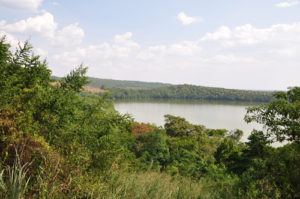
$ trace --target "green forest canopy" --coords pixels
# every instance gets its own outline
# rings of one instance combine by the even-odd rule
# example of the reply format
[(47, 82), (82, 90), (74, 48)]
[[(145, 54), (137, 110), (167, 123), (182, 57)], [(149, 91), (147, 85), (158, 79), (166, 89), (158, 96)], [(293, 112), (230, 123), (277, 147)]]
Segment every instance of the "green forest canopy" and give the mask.
[(186, 84), (182, 85), (175, 85), (164, 87), (149, 89), (124, 89), (118, 88), (110, 89), (112, 99), (165, 99), (188, 100), (205, 100), (230, 101), (253, 102), (269, 102), (272, 98), (272, 92), (253, 91), (247, 90), (228, 89), (220, 88), (208, 87), (189, 85)]

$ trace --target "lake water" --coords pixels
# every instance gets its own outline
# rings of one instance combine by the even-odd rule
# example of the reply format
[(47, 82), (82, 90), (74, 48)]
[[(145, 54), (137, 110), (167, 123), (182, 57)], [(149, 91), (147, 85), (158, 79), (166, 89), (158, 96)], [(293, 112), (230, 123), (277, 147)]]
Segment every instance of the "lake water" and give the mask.
[(225, 103), (199, 102), (195, 103), (171, 102), (115, 102), (114, 105), (116, 110), (123, 114), (127, 113), (131, 115), (135, 120), (135, 121), (155, 124), (159, 126), (164, 126), (164, 115), (169, 114), (186, 118), (190, 123), (204, 125), (209, 128), (218, 128), (225, 129), (229, 130), (240, 129), (244, 131), (244, 135), (241, 141), (246, 141), (249, 135), (253, 129), (262, 129), (262, 126), (256, 123), (247, 124), (243, 119), (246, 113), (246, 108), (254, 104), (243, 104)]

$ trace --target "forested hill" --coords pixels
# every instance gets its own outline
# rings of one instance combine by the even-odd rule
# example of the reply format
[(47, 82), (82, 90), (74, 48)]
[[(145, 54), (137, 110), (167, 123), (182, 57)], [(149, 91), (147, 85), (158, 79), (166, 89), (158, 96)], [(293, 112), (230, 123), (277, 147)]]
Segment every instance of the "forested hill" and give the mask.
[(141, 89), (158, 88), (161, 87), (170, 86), (171, 84), (156, 82), (150, 82), (134, 81), (122, 80), (104, 79), (89, 77), (90, 82), (89, 85), (93, 87), (108, 89), (109, 88), (122, 88)]
[(254, 102), (269, 102), (272, 98), (272, 92), (243, 90), (229, 89), (209, 87), (198, 86), (190, 85), (175, 85), (164, 87), (149, 89), (124, 89), (118, 88), (110, 89), (111, 93), (111, 97), (115, 99), (167, 99), (190, 100), (216, 100), (231, 101)]
[[(167, 83), (153, 82), (134, 81), (122, 80), (104, 79), (100, 78), (88, 77), (89, 81), (89, 84), (87, 85), (97, 88), (105, 89), (118, 88), (137, 89), (147, 89), (163, 87), (169, 86), (172, 85)], [(52, 76), (52, 79), (59, 80), (60, 78), (61, 77)]]
[[(138, 100), (143, 99), (164, 99), (187, 100), (206, 100), (229, 101), (252, 102), (269, 102), (272, 98), (272, 92), (264, 91), (239, 90), (235, 89), (230, 89), (211, 87), (207, 87), (191, 85), (183, 84), (185, 85), (175, 85), (164, 83), (150, 82), (132, 81), (122, 80), (102, 79), (98, 78), (88, 77), (89, 81), (89, 86), (102, 89), (109, 90), (112, 98), (117, 100), (130, 99)], [(59, 77), (52, 76), (52, 79), (59, 80)]]

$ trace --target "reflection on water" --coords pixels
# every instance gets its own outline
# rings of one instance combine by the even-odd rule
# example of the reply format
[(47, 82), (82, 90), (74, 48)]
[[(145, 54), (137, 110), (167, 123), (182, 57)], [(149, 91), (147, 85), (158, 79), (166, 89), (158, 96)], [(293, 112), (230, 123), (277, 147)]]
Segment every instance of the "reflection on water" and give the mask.
[(215, 103), (207, 102), (196, 103), (178, 102), (165, 102), (159, 101), (161, 102), (115, 102), (114, 105), (116, 110), (123, 114), (128, 112), (137, 122), (153, 123), (160, 126), (164, 126), (164, 115), (169, 114), (186, 118), (190, 122), (194, 124), (200, 124), (204, 125), (209, 128), (219, 128), (231, 130), (236, 129), (240, 129), (244, 131), (243, 141), (246, 141), (248, 136), (254, 128), (257, 129), (262, 129), (261, 125), (255, 123), (247, 124), (243, 119), (246, 113), (246, 108), (254, 104), (227, 103), (213, 102)]

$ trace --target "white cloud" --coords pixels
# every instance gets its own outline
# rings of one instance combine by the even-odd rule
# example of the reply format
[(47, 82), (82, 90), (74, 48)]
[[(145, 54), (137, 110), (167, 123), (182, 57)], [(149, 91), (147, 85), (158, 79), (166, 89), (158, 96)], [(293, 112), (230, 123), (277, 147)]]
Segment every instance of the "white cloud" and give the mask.
[(202, 18), (197, 17), (193, 17), (187, 16), (184, 12), (180, 12), (177, 16), (177, 19), (184, 25), (189, 25), (193, 23), (200, 22), (204, 21), (203, 20)]
[(233, 54), (219, 54), (215, 56), (214, 56), (210, 59), (205, 60), (208, 62), (220, 64), (226, 64), (243, 63), (256, 63), (257, 65), (257, 61), (253, 58), (249, 57), (237, 56)]
[(58, 31), (54, 39), (53, 40), (54, 43), (57, 43), (61, 45), (77, 45), (81, 43), (83, 38), (85, 34), (83, 29), (79, 27), (79, 24), (77, 23), (73, 24), (71, 24)]
[(121, 35), (117, 35), (115, 36), (113, 41), (118, 44), (124, 44), (124, 46), (130, 47), (139, 48), (139, 45), (135, 42), (131, 40), (132, 36), (132, 33), (131, 32), (127, 32), (127, 33)]
[(214, 32), (205, 34), (200, 40), (202, 42), (207, 42), (211, 41), (218, 42), (224, 46), (231, 47), (238, 45), (252, 45), (264, 43), (267, 44), (276, 44), (287, 45), (294, 42), (300, 42), (299, 33), (300, 35), (300, 22), (296, 23), (290, 24), (280, 24), (274, 25), (268, 28), (261, 28), (261, 29), (253, 27), (251, 24), (248, 24), (231, 29), (225, 26), (220, 27), (219, 29)]
[(4, 26), (6, 23), (6, 21), (2, 20), (0, 22), (0, 28)]
[(48, 12), (44, 11), (42, 15), (40, 15), (33, 17), (29, 17), (29, 18), (25, 20), (21, 20), (15, 23), (11, 24), (7, 24), (4, 22), (0, 23), (0, 28), (8, 32), (22, 33), (31, 34), (39, 34), (45, 36), (43, 37), (53, 38), (57, 27), (57, 23), (54, 20), (54, 18), (52, 14)]
[(146, 50), (141, 53), (140, 53), (138, 57), (142, 59), (155, 59), (155, 57), (160, 57), (164, 56), (167, 57), (186, 57), (184, 58), (195, 56), (200, 54), (202, 50), (203, 49), (199, 46), (197, 41), (183, 41), (181, 42), (176, 43), (166, 46), (168, 45), (163, 45), (149, 46)]
[[(231, 88), (252, 88), (277, 89), (285, 89), (286, 86), (294, 85), (295, 80), (294, 73), (299, 70), (297, 65), (300, 61), (300, 39), (300, 22), (291, 24), (279, 24), (264, 28), (257, 28), (250, 24), (247, 24), (232, 28), (226, 26), (222, 26), (213, 32), (207, 33), (197, 40), (185, 41), (178, 42), (168, 45), (163, 44), (143, 46), (135, 41), (131, 32), (126, 33), (114, 36), (113, 40), (94, 45), (81, 46), (73, 50), (57, 52), (52, 60), (55, 65), (61, 66), (57, 71), (62, 71), (62, 68), (70, 70), (70, 67), (83, 63), (90, 66), (89, 75), (109, 78), (122, 79), (130, 79), (152, 81), (162, 81), (177, 83), (182, 83), (182, 82), (226, 87)], [(290, 76), (290, 80), (286, 80), (285, 86), (280, 87), (278, 81), (283, 76)], [(228, 83), (223, 80), (228, 78)], [(257, 79), (253, 83), (253, 78)], [(248, 82), (252, 82), (250, 86)], [(268, 73), (261, 72), (268, 71)]]
[(62, 63), (65, 67), (77, 65), (82, 62), (87, 63), (96, 63), (100, 64), (104, 62), (110, 62), (112, 59), (115, 62), (122, 62), (121, 60), (127, 59), (131, 59), (140, 47), (138, 43), (134, 42), (131, 38), (132, 38), (132, 32), (128, 32), (123, 34), (115, 35), (112, 41), (106, 42), (100, 44), (94, 45), (90, 45), (82, 47), (79, 46), (73, 50), (65, 51), (64, 52), (55, 54), (54, 59), (57, 63)]
[(4, 20), (0, 21), (0, 29), (9, 33), (17, 33), (23, 35), (27, 37), (33, 36), (36, 38), (41, 38), (39, 37), (45, 38), (50, 41), (52, 45), (61, 46), (70, 46), (79, 45), (82, 41), (85, 35), (84, 30), (80, 27), (78, 23), (71, 24), (64, 27), (59, 30), (57, 22), (54, 20), (54, 16), (50, 13), (46, 11), (42, 11), (40, 15), (21, 20), (11, 24), (7, 24)]
[(293, 57), (297, 56), (297, 53), (299, 53), (299, 47), (295, 46), (292, 46), (288, 47), (283, 47), (278, 49), (274, 49), (270, 50), (270, 53), (274, 54), (272, 53), (279, 55), (277, 56), (288, 57)]
[(55, 6), (59, 6), (61, 4), (57, 2), (52, 2), (52, 5)]
[(110, 60), (120, 61), (126, 59), (131, 59), (136, 53), (136, 51), (141, 47), (137, 43), (131, 40), (132, 34), (130, 31), (124, 34), (116, 35), (111, 42), (105, 42), (101, 44), (95, 45), (91, 45), (84, 47), (79, 47), (74, 50), (70, 51), (66, 51), (55, 55), (54, 58), (57, 62), (61, 62), (66, 66), (75, 65), (82, 62), (82, 61), (87, 62), (102, 63), (103, 61)]
[[(188, 83), (236, 88), (284, 89), (288, 86), (299, 85), (300, 81), (298, 77), (300, 57), (300, 22), (288, 24), (278, 24), (263, 28), (258, 28), (250, 24), (235, 27), (221, 26), (214, 31), (208, 32), (198, 39), (179, 41), (167, 45), (163, 43), (145, 46), (134, 40), (134, 35), (130, 32), (113, 36), (109, 40), (91, 45), (84, 43), (84, 37), (85, 33), (77, 22), (58, 29), (56, 25), (48, 30), (51, 34), (45, 34), (43, 30), (46, 30), (44, 23), (38, 23), (37, 27), (30, 25), (38, 18), (33, 16), (32, 20), (27, 19), (13, 24), (8, 24), (4, 21), (0, 21), (1, 34), (9, 34), (9, 40), (17, 45), (16, 35), (27, 35), (33, 32), (38, 35), (31, 39), (37, 53), (47, 57), (49, 64), (55, 75), (64, 75), (76, 66), (83, 63), (89, 67), (88, 75), (99, 77), (121, 79), (129, 79), (149, 81), (162, 81), (176, 83)], [(51, 24), (57, 24), (53, 18)], [(277, 81), (287, 76), (284, 81)]]
[(285, 8), (289, 7), (296, 6), (299, 4), (299, 1), (283, 1), (285, 2), (280, 2), (275, 5), (278, 7)]
[(21, 9), (23, 9), (31, 11), (36, 11), (40, 5), (41, 5), (43, 0), (0, 0), (0, 5), (12, 8)]
[(45, 50), (41, 48), (36, 48), (35, 50), (34, 48), (36, 55), (38, 55), (42, 57), (46, 57), (48, 54), (49, 53)]
[(206, 35), (201, 38), (201, 41), (212, 41), (224, 39), (227, 39), (231, 37), (231, 31), (227, 26), (223, 26), (218, 29), (218, 30), (213, 33), (209, 33), (205, 34)]

